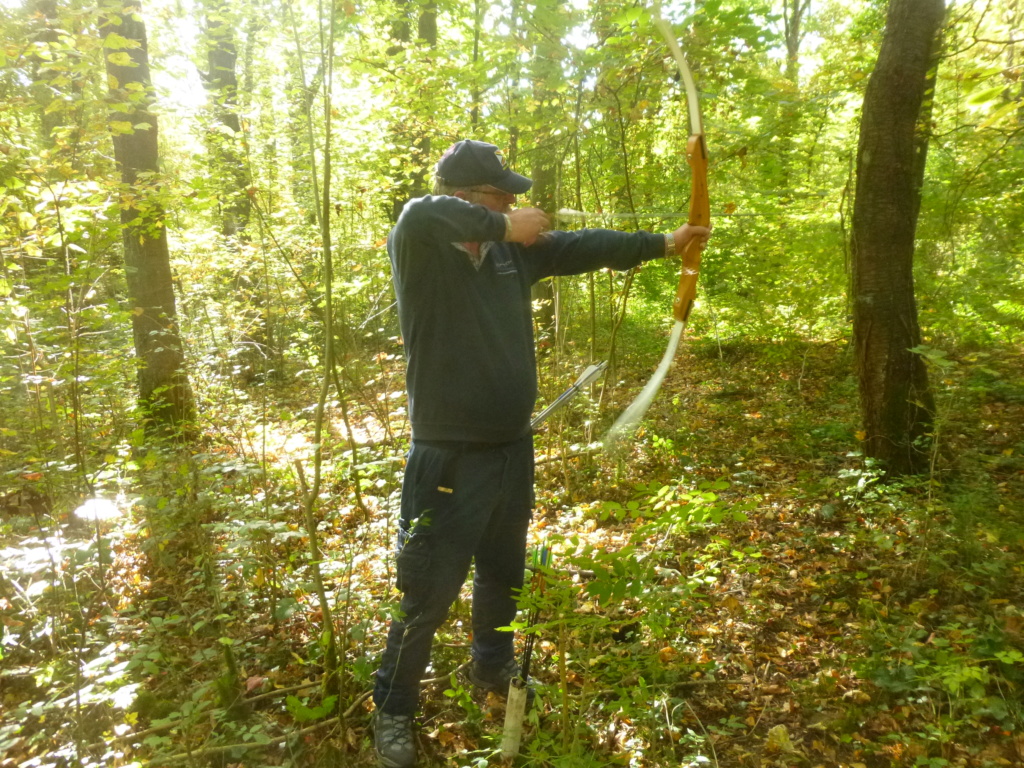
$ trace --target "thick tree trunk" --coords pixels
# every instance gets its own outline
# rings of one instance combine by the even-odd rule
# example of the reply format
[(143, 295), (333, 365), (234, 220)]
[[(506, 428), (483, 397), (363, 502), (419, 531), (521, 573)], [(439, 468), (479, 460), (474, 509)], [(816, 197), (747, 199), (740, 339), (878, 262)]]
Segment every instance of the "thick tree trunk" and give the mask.
[[(101, 33), (108, 42), (105, 54), (112, 113), (110, 117), (115, 157), (124, 186), (121, 205), (121, 219), (127, 281), (132, 310), (134, 344), (139, 365), (138, 378), (140, 401), (146, 411), (149, 425), (161, 428), (187, 426), (194, 414), (194, 403), (184, 366), (184, 356), (176, 321), (176, 309), (160, 186), (155, 179), (158, 169), (157, 119), (149, 110), (151, 94), (146, 32), (138, 2), (102, 8)], [(132, 42), (116, 45), (114, 34)]]
[(886, 29), (878, 60), (865, 94), (858, 151), (856, 191), (852, 229), (852, 288), (855, 340), (866, 456), (882, 460), (891, 474), (915, 473), (927, 467), (927, 439), (933, 419), (933, 402), (923, 358), (910, 350), (921, 343), (915, 298), (912, 265), (927, 142), (927, 117), (938, 47), (938, 34), (944, 13), (943, 0), (890, 0)]

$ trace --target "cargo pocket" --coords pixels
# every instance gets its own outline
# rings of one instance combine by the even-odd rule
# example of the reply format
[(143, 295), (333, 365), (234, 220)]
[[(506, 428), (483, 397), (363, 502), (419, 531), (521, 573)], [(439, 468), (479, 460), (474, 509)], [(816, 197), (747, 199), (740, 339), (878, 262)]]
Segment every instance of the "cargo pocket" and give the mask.
[(434, 530), (439, 525), (444, 526), (449, 517), (455, 491), (458, 452), (424, 445), (416, 447), (411, 455), (402, 497), (402, 511), (397, 538), (396, 587), (404, 593), (417, 589), (432, 591), (431, 582), (432, 555), (435, 545), (435, 537), (444, 533)]
[(396, 560), (396, 586), (400, 592), (407, 592), (411, 585), (424, 583), (430, 567), (430, 534), (427, 529), (429, 524), (421, 520), (415, 524), (400, 519), (397, 544), (398, 552)]

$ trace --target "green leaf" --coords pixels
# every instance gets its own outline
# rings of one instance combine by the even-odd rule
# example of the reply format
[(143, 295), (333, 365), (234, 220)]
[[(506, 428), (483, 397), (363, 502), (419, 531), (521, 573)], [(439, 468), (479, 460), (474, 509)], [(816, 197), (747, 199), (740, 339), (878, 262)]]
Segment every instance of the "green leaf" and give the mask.
[(1004, 86), (1000, 85), (979, 91), (970, 95), (967, 99), (967, 103), (974, 106), (986, 104), (1001, 98), (1005, 90)]
[(1024, 661), (1024, 653), (1015, 649), (995, 653), (994, 655), (997, 660), (1003, 663), (1012, 665)]
[(630, 27), (639, 20), (643, 15), (643, 9), (638, 7), (634, 7), (616, 15), (612, 18), (612, 22), (621, 28), (626, 29)]
[(337, 700), (337, 696), (332, 695), (325, 698), (322, 704), (317, 707), (310, 707), (306, 705), (295, 696), (288, 696), (286, 700), (286, 706), (290, 714), (300, 723), (320, 719), (328, 715), (334, 710)]
[(112, 32), (105, 37), (102, 45), (106, 48), (116, 50), (136, 48), (139, 47), (138, 41), (127, 38), (117, 33)]
[(130, 135), (135, 132), (133, 125), (127, 121), (110, 121), (109, 126), (110, 132), (116, 135)]
[(114, 53), (108, 54), (107, 59), (109, 62), (117, 66), (129, 67), (133, 67), (137, 66), (129, 54), (123, 51), (119, 51)]
[(1024, 107), (1019, 99), (1007, 103), (998, 108), (977, 126), (975, 130), (979, 131), (994, 125), (1000, 121), (1005, 117)]

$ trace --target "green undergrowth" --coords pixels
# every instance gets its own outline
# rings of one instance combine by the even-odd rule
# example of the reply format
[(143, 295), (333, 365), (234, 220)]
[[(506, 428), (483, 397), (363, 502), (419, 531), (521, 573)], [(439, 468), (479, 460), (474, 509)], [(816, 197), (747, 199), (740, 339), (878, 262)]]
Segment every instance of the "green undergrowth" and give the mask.
[[(551, 547), (555, 556), (523, 593), (517, 641), (533, 634), (538, 703), (529, 714), (519, 763), (532, 766), (995, 766), (1020, 764), (1024, 622), (1022, 593), (1024, 408), (1019, 359), (1008, 351), (929, 356), (939, 407), (933, 469), (929, 475), (892, 482), (857, 453), (855, 391), (846, 344), (744, 343), (699, 336), (686, 344), (636, 438), (617, 454), (593, 446), (635, 387), (583, 394), (538, 434), (538, 501), (530, 545)], [(366, 694), (397, 596), (392, 590), (392, 548), (404, 445), (383, 441), (351, 450), (344, 440), (331, 443), (318, 510), (322, 560), (311, 562), (296, 468), (300, 412), (281, 410), (267, 426), (264, 450), (239, 451), (219, 440), (191, 453), (128, 442), (108, 455), (111, 516), (83, 512), (77, 500), (28, 495), (32, 476), (22, 472), (19, 498), (4, 497), (2, 754), (11, 766), (168, 764), (221, 765), (373, 765)], [(468, 660), (470, 609), (466, 592), (438, 638), (421, 716), (424, 765), (492, 765), (500, 745), (503, 704), (469, 687), (460, 668)], [(314, 586), (314, 567), (323, 573), (340, 647), (340, 678), (333, 692), (322, 687), (328, 635)], [(553, 393), (572, 383), (576, 368), (544, 370)]]

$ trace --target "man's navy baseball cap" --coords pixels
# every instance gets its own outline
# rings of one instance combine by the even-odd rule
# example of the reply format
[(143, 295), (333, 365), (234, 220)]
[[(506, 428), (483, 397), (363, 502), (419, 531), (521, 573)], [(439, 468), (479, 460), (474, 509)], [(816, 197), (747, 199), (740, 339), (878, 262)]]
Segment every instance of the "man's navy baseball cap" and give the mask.
[(474, 140), (462, 140), (452, 145), (439, 160), (436, 171), (438, 177), (448, 186), (467, 187), (479, 185), (489, 185), (511, 194), (523, 194), (531, 188), (532, 180), (508, 169), (506, 160), (497, 146)]

